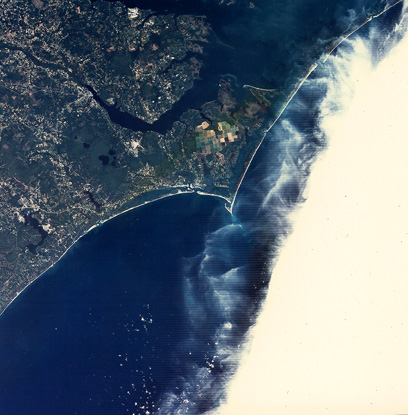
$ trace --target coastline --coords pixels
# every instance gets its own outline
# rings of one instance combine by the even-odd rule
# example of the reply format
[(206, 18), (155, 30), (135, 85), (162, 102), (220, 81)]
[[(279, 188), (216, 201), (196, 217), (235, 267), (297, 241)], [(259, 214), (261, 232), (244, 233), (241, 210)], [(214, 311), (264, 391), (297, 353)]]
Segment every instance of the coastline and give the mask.
[(16, 294), (3, 310), (0, 311), (0, 318), (3, 314), (25, 290), (41, 277), (63, 258), (67, 253), (78, 241), (89, 233), (93, 230), (101, 226), (105, 223), (115, 218), (135, 209), (139, 208), (163, 199), (169, 198), (175, 196), (186, 194), (193, 194), (195, 193), (203, 196), (207, 196), (216, 197), (222, 199), (227, 202), (224, 207), (232, 214), (230, 208), (226, 205), (232, 203), (230, 200), (223, 196), (209, 193), (203, 191), (192, 189), (187, 190), (183, 190), (179, 188), (175, 188), (178, 190), (174, 193), (171, 193), (160, 196), (150, 200), (145, 201), (136, 205), (114, 214), (105, 219), (100, 221), (96, 224), (93, 225), (74, 240), (62, 254), (55, 261), (36, 277), (25, 286), (22, 290), (17, 292)]
[(404, 1), (402, 0), (396, 0), (395, 4), (390, 5), (386, 5), (388, 6), (381, 12), (376, 14), (369, 17), (361, 24), (356, 28), (352, 29), (351, 31), (344, 35), (342, 35), (328, 51), (322, 62), (324, 63), (333, 51), (345, 40), (352, 35), (361, 28), (374, 19), (380, 16), (389, 10), (393, 7), (402, 2)]
[[(299, 81), (294, 89), (289, 96), (285, 103), (284, 103), (277, 116), (263, 134), (262, 138), (259, 143), (254, 150), (248, 163), (240, 179), (237, 187), (233, 196), (233, 197), (230, 209), (231, 209), (231, 214), (236, 198), (237, 194), (245, 177), (248, 170), (254, 158), (257, 153), (259, 148), (265, 139), (266, 135), (271, 129), (279, 119), (286, 108), (298, 91), (303, 84), (310, 75), (318, 65), (317, 63), (314, 63), (309, 69), (306, 75)], [(249, 85), (245, 85), (244, 87), (257, 89), (262, 90), (259, 88), (253, 87)]]
[[(0, 313), (0, 317), (28, 287), (47, 272), (51, 268), (64, 257), (69, 250), (84, 236), (96, 228), (116, 217), (135, 209), (166, 198), (183, 194), (195, 193), (201, 195), (221, 198), (226, 202), (225, 207), (228, 212), (232, 215), (234, 206), (238, 192), (252, 162), (267, 134), (280, 118), (284, 111), (303, 84), (309, 77), (313, 71), (317, 68), (319, 64), (324, 63), (330, 55), (341, 43), (352, 35), (357, 31), (375, 18), (380, 16), (404, 0), (398, 0), (384, 8), (384, 10), (377, 14), (369, 17), (361, 24), (340, 37), (330, 49), (326, 53), (322, 55), (318, 61), (311, 65), (305, 76), (299, 80), (295, 87), (279, 111), (277, 115), (264, 132), (260, 141), (253, 151), (249, 160), (239, 180), (236, 188), (232, 196), (231, 200), (224, 196), (219, 195), (188, 187), (184, 189), (177, 187), (172, 189), (174, 193), (168, 193), (135, 205), (113, 214), (113, 215), (93, 225), (74, 240), (65, 251), (42, 272), (25, 286), (22, 290), (17, 292), (11, 300)], [(261, 90), (265, 90), (249, 85), (244, 85), (244, 88), (251, 88)]]
[[(259, 148), (263, 142), (267, 134), (279, 119), (284, 111), (298, 91), (311, 74), (320, 64), (325, 62), (334, 50), (343, 42), (368, 23), (374, 19), (380, 16), (404, 0), (398, 0), (391, 5), (389, 5), (381, 12), (369, 17), (361, 24), (340, 37), (336, 43), (316, 62), (311, 66), (306, 74), (298, 83), (284, 104), (276, 117), (265, 131), (262, 138), (252, 154), (247, 166), (242, 175), (233, 196), (230, 208), (228, 209), (231, 213), (236, 199), (237, 194), (240, 188), (244, 178)], [(244, 85), (243, 88), (252, 88), (258, 90), (270, 91), (265, 89), (259, 88), (249, 85)]]

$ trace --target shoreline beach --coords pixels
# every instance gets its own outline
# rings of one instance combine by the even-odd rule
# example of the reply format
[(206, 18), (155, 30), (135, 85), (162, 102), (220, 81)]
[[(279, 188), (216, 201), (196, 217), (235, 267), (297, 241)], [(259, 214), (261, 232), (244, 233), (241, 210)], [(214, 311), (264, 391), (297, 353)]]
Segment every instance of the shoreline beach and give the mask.
[[(157, 201), (173, 196), (184, 194), (195, 194), (220, 198), (226, 201), (225, 207), (228, 212), (232, 215), (234, 204), (236, 200), (238, 192), (250, 166), (261, 145), (265, 139), (266, 135), (277, 122), (291, 101), (303, 84), (320, 64), (325, 62), (328, 56), (344, 41), (368, 23), (402, 2), (402, 0), (398, 0), (393, 4), (388, 6), (381, 12), (375, 15), (368, 17), (365, 22), (341, 36), (331, 49), (325, 54), (315, 63), (311, 66), (304, 77), (300, 79), (279, 111), (276, 117), (265, 131), (259, 143), (253, 152), (238, 182), (238, 184), (231, 200), (223, 196), (206, 192), (186, 186), (186, 189), (180, 188), (170, 189), (173, 193), (167, 194), (148, 200), (125, 209), (93, 225), (74, 240), (70, 246), (64, 251), (62, 255), (47, 268), (31, 281), (21, 290), (16, 293), (16, 294), (0, 313), (0, 317), (28, 287), (42, 276), (58, 262), (62, 259), (65, 255), (82, 237), (86, 235), (94, 229), (111, 220), (121, 215), (130, 211)], [(249, 85), (244, 85), (247, 87), (260, 89)], [(174, 192), (177, 189), (175, 194)]]

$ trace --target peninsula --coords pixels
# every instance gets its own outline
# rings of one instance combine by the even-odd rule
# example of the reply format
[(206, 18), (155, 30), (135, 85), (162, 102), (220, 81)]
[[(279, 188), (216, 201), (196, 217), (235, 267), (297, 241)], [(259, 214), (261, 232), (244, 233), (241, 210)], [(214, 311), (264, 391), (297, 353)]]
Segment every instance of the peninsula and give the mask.
[[(128, 7), (121, 3), (98, 0), (0, 0), (0, 313), (28, 285), (51, 266), (85, 233), (99, 224), (130, 209), (160, 198), (183, 192), (199, 192), (223, 198), (230, 207), (247, 168), (267, 132), (321, 56), (331, 52), (339, 41), (390, 6), (385, 2), (373, 2), (372, 10), (355, 16), (343, 27), (334, 27), (335, 36), (327, 32), (327, 40), (306, 49), (312, 38), (292, 49), (298, 63), (282, 76), (263, 74), (264, 84), (260, 85), (261, 74), (249, 85), (239, 78), (239, 64), (246, 65), (236, 45), (226, 44), (208, 17), (202, 14), (186, 14)], [(246, 13), (260, 13), (256, 2), (220, 2), (219, 6), (224, 14), (238, 6)], [(290, 39), (282, 39), (286, 51), (294, 42)], [(263, 53), (256, 53), (253, 59), (256, 64)]]

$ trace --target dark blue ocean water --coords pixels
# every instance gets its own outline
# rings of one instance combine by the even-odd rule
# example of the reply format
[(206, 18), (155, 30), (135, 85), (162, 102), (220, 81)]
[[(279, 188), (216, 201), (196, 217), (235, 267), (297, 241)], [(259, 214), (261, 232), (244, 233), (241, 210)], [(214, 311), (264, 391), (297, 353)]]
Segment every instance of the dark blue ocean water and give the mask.
[[(305, 177), (291, 157), (304, 150), (303, 160), (313, 156), (316, 146), (312, 132), (300, 142), (293, 142), (293, 131), (286, 128), (286, 124), (279, 123), (256, 157), (242, 185), (232, 215), (226, 210), (222, 200), (193, 194), (174, 196), (131, 211), (108, 222), (86, 235), (52, 268), (23, 292), (0, 318), (0, 414), (103, 414), (199, 414), (218, 405), (223, 396), (225, 382), (236, 367), (237, 348), (254, 320), (264, 297), (269, 280), (269, 263), (274, 244), (287, 230), (285, 215), (298, 200)], [(297, 119), (300, 129), (307, 127), (307, 117), (300, 115), (309, 96), (299, 94), (297, 102), (287, 109), (294, 126)]]
[(317, 73), (305, 84), (285, 111), (285, 117), (276, 124), (257, 154), (240, 189), (232, 215), (225, 208), (222, 200), (193, 194), (174, 196), (131, 211), (108, 222), (83, 237), (57, 264), (22, 293), (0, 318), (0, 415), (96, 414), (101, 415), (138, 414), (201, 414), (217, 405), (223, 397), (225, 382), (236, 367), (237, 348), (255, 318), (264, 297), (269, 280), (271, 261), (285, 234), (290, 231), (286, 214), (302, 200), (302, 193), (313, 157), (324, 145), (324, 139), (316, 130), (319, 103), (326, 90)]
[[(180, 377), (189, 365), (206, 366), (206, 358), (213, 352), (212, 337), (220, 322), (216, 315), (200, 327), (200, 335), (192, 340), (193, 328), (185, 296), (185, 261), (200, 255), (204, 249), (205, 235), (231, 222), (231, 217), (219, 200), (195, 195), (181, 195), (156, 202), (118, 217), (86, 235), (66, 255), (60, 262), (29, 287), (4, 314), (0, 320), (0, 406), (2, 414), (96, 414), (126, 413), (130, 408), (134, 411), (143, 406), (150, 410), (162, 392), (180, 386)], [(249, 244), (243, 239), (233, 245), (236, 265), (245, 261)], [(188, 275), (196, 283), (193, 270)], [(217, 264), (221, 268), (226, 264)]]

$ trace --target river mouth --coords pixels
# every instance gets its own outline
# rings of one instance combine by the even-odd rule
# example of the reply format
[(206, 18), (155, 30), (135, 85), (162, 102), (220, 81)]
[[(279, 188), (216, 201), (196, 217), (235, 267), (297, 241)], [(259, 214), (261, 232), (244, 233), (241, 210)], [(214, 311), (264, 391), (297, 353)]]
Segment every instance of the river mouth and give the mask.
[[(346, 34), (366, 21), (370, 13), (374, 14), (380, 10), (377, 2), (373, 0), (365, 7), (355, 8), (351, 17), (346, 17), (351, 9), (355, 6), (351, 0), (343, 1), (339, 4), (330, 4), (322, 8), (320, 2), (315, 0), (305, 5), (301, 0), (295, 0), (295, 5), (285, 4), (276, 0), (260, 0), (251, 3), (245, 0), (238, 0), (234, 2), (223, 2), (212, 0), (193, 1), (189, 0), (158, 1), (140, 0), (122, 0), (121, 3), (130, 8), (139, 8), (152, 10), (156, 14), (164, 14), (204, 16), (213, 29), (208, 42), (202, 43), (203, 53), (200, 58), (203, 62), (198, 79), (194, 81), (193, 87), (189, 90), (166, 112), (156, 122), (150, 124), (131, 116), (118, 108), (102, 103), (113, 121), (134, 131), (155, 131), (164, 135), (188, 108), (199, 110), (205, 103), (217, 100), (218, 86), (221, 78), (228, 77), (232, 82), (233, 91), (238, 101), (244, 101), (251, 94), (242, 86), (247, 85), (276, 91), (274, 102), (269, 112), (270, 118), (265, 125), (272, 123), (290, 95), (318, 59), (333, 47), (340, 35)], [(118, 0), (106, 0), (114, 3)]]
[[(169, 403), (201, 402), (186, 414), (202, 413), (219, 402), (211, 393), (211, 381), (215, 378), (222, 389), (224, 379), (220, 364), (228, 364), (230, 356), (215, 354), (216, 339), (223, 346), (238, 345), (252, 322), (257, 307), (261, 305), (269, 280), (265, 270), (276, 235), (267, 240), (267, 222), (256, 217), (259, 200), (252, 196), (263, 197), (265, 177), (261, 175), (241, 188), (241, 195), (250, 188), (254, 194), (247, 194), (247, 206), (240, 198), (234, 211), (240, 219), (227, 214), (220, 202), (191, 195), (171, 198), (133, 212), (133, 223), (124, 215), (95, 230), (73, 248), (73, 254), (77, 248), (87, 268), (83, 268), (80, 261), (68, 255), (44, 278), (38, 280), (5, 314), (1, 321), (1, 335), (0, 406), (10, 415), (27, 412), (31, 414), (58, 413), (62, 415), (98, 413), (120, 413), (125, 405), (139, 414), (158, 413), (150, 406), (158, 396), (174, 387), (177, 392), (169, 397)], [(279, 135), (269, 154), (258, 153), (248, 177), (263, 162), (280, 172), (279, 144), (285, 140)], [(252, 76), (244, 69), (222, 61), (208, 64), (207, 68), (233, 68), (235, 74), (244, 73), (241, 79), (236, 75), (236, 89)], [(66, 276), (57, 281), (56, 273), (63, 268), (66, 263), (77, 278), (72, 280)], [(288, 204), (296, 203), (300, 193), (295, 184), (286, 188), (289, 193)], [(95, 249), (89, 248), (88, 241), (96, 234), (101, 237)], [(175, 219), (164, 234), (160, 231), (170, 217)], [(198, 104), (204, 96), (195, 97), (197, 89), (193, 88), (190, 92)], [(108, 270), (100, 259), (108, 259), (114, 266)], [(254, 235), (262, 240), (264, 245), (254, 245)], [(172, 383), (165, 377), (174, 373), (177, 379)], [(223, 71), (214, 69), (214, 82)], [(168, 367), (159, 360), (169, 356)], [(270, 198), (271, 208), (277, 210), (274, 199)], [(232, 329), (236, 339), (227, 338)], [(282, 62), (281, 72), (290, 67)], [(46, 319), (41, 319), (35, 312), (43, 313)], [(178, 249), (177, 243), (183, 244), (185, 250)], [(211, 334), (219, 328), (218, 338)], [(197, 340), (187, 329), (201, 337)], [(242, 307), (236, 315), (230, 311)], [(255, 235), (251, 226), (261, 232)], [(97, 252), (91, 262), (91, 251)], [(249, 293), (247, 303), (243, 294)], [(148, 363), (147, 356), (152, 359), (153, 364)], [(165, 415), (176, 411), (163, 411)], [(92, 264), (100, 270), (92, 270)]]

